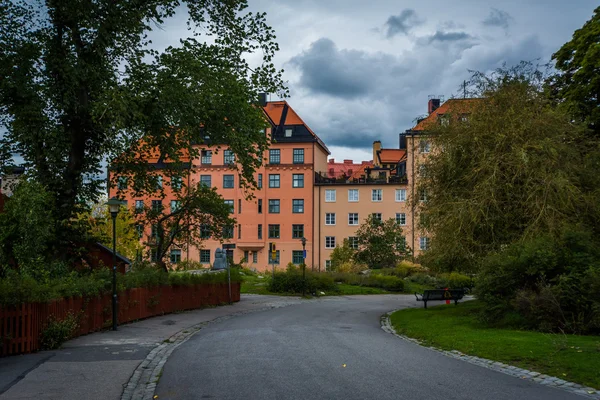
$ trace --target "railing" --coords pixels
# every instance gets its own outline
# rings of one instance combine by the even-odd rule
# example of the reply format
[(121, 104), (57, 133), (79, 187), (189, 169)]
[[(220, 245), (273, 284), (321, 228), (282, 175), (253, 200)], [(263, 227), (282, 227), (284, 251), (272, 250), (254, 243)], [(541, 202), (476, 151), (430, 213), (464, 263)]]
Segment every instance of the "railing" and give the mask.
[[(16, 306), (0, 306), (0, 356), (14, 355), (33, 352), (40, 349), (41, 336), (51, 317), (61, 322), (70, 314), (76, 316), (79, 326), (77, 332), (73, 332), (75, 337), (108, 328), (111, 324), (111, 293), (91, 298), (72, 297), (56, 300), (46, 303), (29, 303)], [(131, 289), (119, 293), (119, 310), (118, 320), (120, 324), (168, 313), (218, 305), (229, 302), (228, 284), (199, 284), (187, 286), (167, 286)], [(232, 283), (232, 301), (236, 302), (240, 300), (240, 283)]]
[(358, 185), (377, 184), (408, 184), (408, 179), (406, 175), (399, 176), (393, 175), (377, 177), (362, 175), (359, 177), (350, 177), (342, 175), (340, 176), (330, 176), (330, 174), (325, 172), (315, 172), (315, 185), (334, 185), (338, 184), (343, 185), (354, 184)]

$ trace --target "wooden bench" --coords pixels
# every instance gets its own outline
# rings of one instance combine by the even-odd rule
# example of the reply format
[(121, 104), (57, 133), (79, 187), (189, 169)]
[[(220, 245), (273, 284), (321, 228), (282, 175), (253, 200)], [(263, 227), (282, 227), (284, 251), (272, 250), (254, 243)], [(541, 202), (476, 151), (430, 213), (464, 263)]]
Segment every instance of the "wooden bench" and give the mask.
[(427, 308), (427, 302), (437, 300), (451, 300), (455, 302), (455, 305), (457, 305), (458, 301), (464, 297), (465, 293), (465, 289), (434, 289), (430, 290), (425, 290), (422, 294), (414, 293), (417, 301), (424, 301), (424, 308)]

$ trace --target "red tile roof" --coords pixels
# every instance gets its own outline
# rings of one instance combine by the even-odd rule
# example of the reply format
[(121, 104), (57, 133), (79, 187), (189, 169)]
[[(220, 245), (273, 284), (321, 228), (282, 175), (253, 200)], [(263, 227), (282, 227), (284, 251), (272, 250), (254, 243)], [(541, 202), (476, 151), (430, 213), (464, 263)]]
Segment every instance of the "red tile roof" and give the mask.
[(383, 164), (396, 163), (400, 161), (406, 157), (406, 150), (400, 149), (381, 149), (378, 153), (379, 161)]
[(360, 163), (355, 163), (351, 160), (344, 160), (344, 162), (338, 162), (336, 163), (334, 159), (329, 159), (327, 165), (327, 170), (326, 172), (328, 177), (333, 178), (344, 176), (351, 178), (359, 178), (363, 175), (365, 175), (365, 168), (373, 168), (373, 161), (363, 161)]
[(439, 116), (448, 113), (467, 113), (472, 111), (475, 102), (482, 100), (478, 98), (470, 99), (452, 99), (448, 100), (424, 119), (417, 124), (412, 130), (417, 131), (423, 131), (432, 126), (438, 124)]

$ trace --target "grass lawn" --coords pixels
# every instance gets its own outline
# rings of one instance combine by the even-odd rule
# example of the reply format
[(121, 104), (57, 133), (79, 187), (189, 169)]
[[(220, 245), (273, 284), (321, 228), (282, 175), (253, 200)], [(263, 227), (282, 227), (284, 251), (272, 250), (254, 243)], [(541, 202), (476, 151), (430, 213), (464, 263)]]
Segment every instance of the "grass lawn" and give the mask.
[(241, 294), (252, 294), (273, 295), (277, 293), (272, 293), (267, 290), (268, 283), (269, 277), (265, 275), (260, 275), (264, 278), (258, 278), (258, 275), (244, 275), (241, 287)]
[(385, 290), (377, 288), (369, 287), (362, 286), (352, 285), (342, 283), (337, 285), (338, 291), (326, 292), (326, 295), (333, 295), (331, 296), (340, 295), (354, 295), (377, 294), (387, 294), (392, 293)]
[(546, 374), (591, 387), (600, 388), (600, 336), (582, 336), (555, 334), (492, 328), (487, 328), (478, 321), (476, 315), (480, 307), (477, 301), (469, 301), (463, 303), (437, 306), (426, 309), (408, 309), (395, 312), (391, 317), (391, 322), (398, 333), (414, 338), (422, 340), (424, 345), (432, 346), (446, 350), (457, 350), (467, 354), (502, 362)]

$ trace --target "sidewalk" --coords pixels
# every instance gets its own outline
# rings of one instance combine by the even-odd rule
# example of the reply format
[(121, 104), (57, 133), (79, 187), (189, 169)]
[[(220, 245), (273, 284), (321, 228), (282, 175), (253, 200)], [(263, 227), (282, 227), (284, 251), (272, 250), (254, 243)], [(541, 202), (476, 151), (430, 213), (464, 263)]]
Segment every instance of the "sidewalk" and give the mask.
[(120, 326), (117, 331), (105, 331), (79, 337), (64, 344), (62, 350), (46, 351), (28, 355), (0, 358), (0, 399), (5, 400), (21, 399), (102, 400), (120, 399), (122, 394), (134, 371), (152, 350), (170, 337), (195, 325), (229, 315), (300, 303), (299, 298), (253, 295), (242, 295), (240, 302), (231, 305), (185, 312), (177, 314), (170, 314)]

